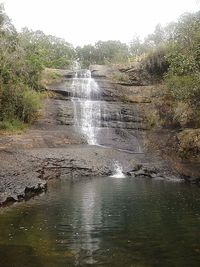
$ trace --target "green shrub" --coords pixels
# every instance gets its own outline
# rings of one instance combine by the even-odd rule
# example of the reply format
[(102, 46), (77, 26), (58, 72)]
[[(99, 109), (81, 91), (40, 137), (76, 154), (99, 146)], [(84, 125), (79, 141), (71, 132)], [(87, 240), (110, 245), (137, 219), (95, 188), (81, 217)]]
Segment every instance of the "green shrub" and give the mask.
[(3, 89), (1, 93), (0, 104), (0, 121), (11, 121), (17, 119), (25, 123), (31, 123), (37, 116), (38, 111), (41, 107), (41, 98), (42, 94), (38, 92), (36, 92), (21, 84), (15, 85), (11, 84), (13, 85), (8, 85), (3, 87)]
[(168, 75), (165, 80), (167, 86), (174, 98), (179, 101), (191, 101), (197, 103), (199, 103), (198, 102), (200, 98), (200, 79), (198, 76), (194, 75), (179, 76), (173, 75)]
[(174, 52), (168, 55), (167, 56), (167, 60), (169, 64), (169, 74), (174, 75), (180, 76), (185, 75), (189, 75), (193, 73), (197, 70), (197, 65), (194, 56), (187, 54), (185, 54), (175, 51)]
[(41, 76), (41, 80), (40, 83), (42, 87), (46, 88), (47, 86), (47, 85), (55, 83), (59, 83), (63, 81), (64, 79), (64, 75), (56, 69), (51, 69), (45, 68), (42, 72)]
[(24, 123), (17, 119), (14, 119), (10, 120), (0, 121), (0, 130), (10, 131), (23, 130), (25, 129), (25, 127)]

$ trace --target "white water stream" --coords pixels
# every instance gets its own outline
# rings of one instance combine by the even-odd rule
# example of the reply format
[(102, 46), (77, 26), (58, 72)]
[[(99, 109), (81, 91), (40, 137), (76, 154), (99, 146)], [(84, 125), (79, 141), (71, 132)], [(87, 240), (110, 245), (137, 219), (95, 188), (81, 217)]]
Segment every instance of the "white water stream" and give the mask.
[[(107, 121), (110, 117), (110, 112), (109, 107), (105, 105), (105, 102), (100, 100), (101, 90), (98, 85), (96, 81), (91, 77), (91, 72), (88, 70), (81, 69), (77, 61), (74, 64), (74, 72), (75, 74), (71, 85), (73, 108), (74, 106), (74, 125), (76, 129), (81, 133), (86, 140), (89, 145), (101, 145), (98, 142), (98, 135), (102, 125), (102, 116), (104, 119), (103, 121), (105, 129), (107, 126), (108, 128)], [(110, 177), (117, 178), (124, 178), (123, 170), (121, 164), (116, 161), (114, 165), (114, 174)], [(117, 120), (117, 125), (119, 120), (121, 121), (121, 114), (118, 112), (116, 112)], [(104, 131), (104, 134), (106, 138), (106, 131)]]
[(114, 167), (115, 171), (113, 175), (112, 175), (109, 177), (116, 178), (123, 178), (127, 177), (124, 175), (122, 166), (118, 163), (120, 162), (115, 162), (115, 166)]
[(98, 130), (101, 125), (101, 104), (98, 100), (100, 96), (100, 89), (98, 85), (92, 77), (91, 79), (91, 72), (88, 70), (81, 70), (77, 64), (76, 66), (75, 72), (75, 76), (73, 79), (71, 87), (73, 94), (72, 100), (74, 107), (74, 123), (75, 127), (79, 129), (79, 130), (83, 135), (86, 139), (89, 145), (98, 145), (97, 140)]

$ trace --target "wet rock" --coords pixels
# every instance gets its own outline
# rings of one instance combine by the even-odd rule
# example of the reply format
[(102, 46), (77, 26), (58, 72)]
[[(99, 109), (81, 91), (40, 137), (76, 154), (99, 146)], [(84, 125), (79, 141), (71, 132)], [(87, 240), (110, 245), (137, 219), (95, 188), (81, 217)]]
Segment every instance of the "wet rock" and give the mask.
[(147, 167), (143, 165), (139, 164), (137, 165), (135, 165), (135, 167), (129, 171), (127, 173), (128, 176), (135, 177), (144, 177), (155, 178), (160, 176), (160, 171), (155, 167)]
[(28, 199), (34, 195), (45, 191), (47, 187), (47, 183), (38, 178), (32, 178), (34, 177), (28, 178), (26, 175), (26, 178), (20, 180), (14, 181), (13, 180), (11, 176), (10, 178), (12, 181), (12, 183), (5, 183), (3, 187), (2, 184), (2, 180), (1, 183), (1, 191), (3, 191), (4, 192), (0, 192), (0, 205), (3, 205), (9, 202), (12, 202), (21, 201), (25, 199)]

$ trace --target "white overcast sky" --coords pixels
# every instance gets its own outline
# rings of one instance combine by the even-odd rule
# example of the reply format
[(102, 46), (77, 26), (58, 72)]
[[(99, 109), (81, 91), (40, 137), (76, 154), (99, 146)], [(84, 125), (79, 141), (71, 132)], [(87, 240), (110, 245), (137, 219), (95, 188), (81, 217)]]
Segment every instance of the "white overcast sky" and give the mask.
[(143, 37), (154, 30), (155, 24), (160, 23), (163, 25), (171, 21), (175, 21), (183, 12), (192, 12), (200, 10), (200, 0), (97, 0), (22, 0), (0, 0), (4, 4), (6, 12), (12, 20), (13, 23), (18, 30), (26, 26), (31, 29), (36, 30), (40, 29), (47, 34), (51, 34), (65, 39), (69, 42), (76, 46), (92, 43), (93, 44), (99, 40), (120, 40), (128, 43), (136, 33)]

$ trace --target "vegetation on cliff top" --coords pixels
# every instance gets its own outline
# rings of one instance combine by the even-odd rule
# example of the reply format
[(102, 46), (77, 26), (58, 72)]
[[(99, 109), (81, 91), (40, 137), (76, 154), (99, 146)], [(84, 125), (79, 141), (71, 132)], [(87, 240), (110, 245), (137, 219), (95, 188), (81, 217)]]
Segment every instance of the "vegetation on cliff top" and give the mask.
[(24, 28), (21, 33), (17, 32), (11, 21), (4, 11), (3, 5), (0, 5), (0, 129), (8, 129), (12, 130), (18, 128), (23, 128), (23, 123), (30, 123), (36, 118), (41, 105), (41, 95), (42, 86), (40, 82), (42, 70), (46, 67), (55, 68), (64, 68), (69, 67), (74, 58), (75, 52), (72, 46), (62, 39), (53, 36), (47, 35), (40, 31), (32, 31)]

